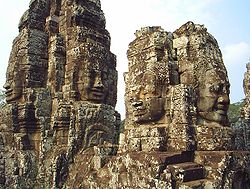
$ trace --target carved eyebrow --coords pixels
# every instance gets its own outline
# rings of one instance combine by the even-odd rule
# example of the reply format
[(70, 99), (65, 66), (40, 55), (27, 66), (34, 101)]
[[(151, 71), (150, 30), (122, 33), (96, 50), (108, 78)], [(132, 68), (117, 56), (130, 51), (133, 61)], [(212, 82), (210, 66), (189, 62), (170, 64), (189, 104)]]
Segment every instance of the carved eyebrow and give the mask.
[(7, 79), (13, 79), (14, 78), (14, 74), (7, 73), (6, 76)]

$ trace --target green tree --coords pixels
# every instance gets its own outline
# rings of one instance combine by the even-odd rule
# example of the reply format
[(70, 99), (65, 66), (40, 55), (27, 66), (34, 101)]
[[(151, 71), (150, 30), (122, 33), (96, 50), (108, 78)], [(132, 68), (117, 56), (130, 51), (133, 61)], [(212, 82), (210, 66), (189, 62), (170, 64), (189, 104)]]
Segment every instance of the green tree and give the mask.
[(0, 108), (4, 107), (6, 104), (5, 98), (5, 94), (3, 90), (0, 89)]
[(240, 117), (242, 108), (244, 107), (245, 103), (245, 99), (243, 99), (239, 102), (233, 103), (229, 105), (228, 114), (229, 121), (231, 125), (237, 122)]

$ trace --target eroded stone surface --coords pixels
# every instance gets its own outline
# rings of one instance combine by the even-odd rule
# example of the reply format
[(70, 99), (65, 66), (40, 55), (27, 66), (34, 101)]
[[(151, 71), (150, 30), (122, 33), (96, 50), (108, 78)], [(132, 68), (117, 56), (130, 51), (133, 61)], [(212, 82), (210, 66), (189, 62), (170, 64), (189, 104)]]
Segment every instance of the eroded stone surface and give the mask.
[[(105, 18), (101, 8), (100, 0), (32, 0), (28, 9), (21, 18), (19, 25), (19, 34), (14, 41), (9, 61), (5, 86), (7, 105), (0, 112), (0, 188), (143, 188), (236, 188), (249, 189), (250, 181), (250, 154), (246, 151), (233, 151), (232, 135), (234, 131), (228, 126), (227, 112), (229, 101), (229, 84), (226, 71), (217, 42), (204, 26), (188, 22), (172, 33), (165, 31), (160, 27), (145, 27), (135, 32), (135, 40), (130, 43), (127, 53), (129, 70), (124, 75), (126, 86), (125, 102), (126, 108), (125, 126), (121, 130), (121, 122), (119, 113), (115, 111), (117, 84), (116, 57), (110, 51), (110, 36), (105, 27)], [(248, 74), (245, 76), (245, 91), (248, 99)], [(248, 103), (244, 110), (248, 119)]]
[(1, 186), (9, 188), (62, 188), (69, 175), (69, 167), (73, 162), (76, 155), (82, 151), (95, 146), (102, 146), (103, 150), (110, 149), (109, 155), (115, 155), (117, 150), (120, 122), (120, 115), (115, 111), (117, 83), (116, 58), (110, 51), (110, 37), (108, 32), (105, 28), (105, 19), (99, 1), (94, 1), (32, 0), (27, 11), (23, 14), (19, 24), (19, 34), (14, 41), (8, 65), (6, 84), (5, 83), (7, 105), (1, 112), (1, 133), (2, 157), (0, 169), (1, 173)]
[(203, 124), (214, 122), (223, 125), (228, 125), (227, 115), (226, 115), (229, 103), (229, 83), (226, 70), (223, 62), (221, 53), (216, 40), (211, 34), (209, 34), (204, 26), (188, 22), (174, 32), (174, 46), (177, 50), (180, 78), (180, 82), (183, 83), (192, 85), (197, 96), (197, 118), (199, 123), (205, 123)]
[(249, 116), (250, 110), (250, 90), (249, 92), (250, 86), (250, 63), (247, 63), (246, 66), (247, 70), (244, 75), (243, 85), (245, 96), (244, 103), (245, 103), (243, 108), (241, 110), (241, 114), (238, 120), (235, 124), (232, 125), (235, 135), (235, 148), (239, 150), (250, 150), (250, 120)]

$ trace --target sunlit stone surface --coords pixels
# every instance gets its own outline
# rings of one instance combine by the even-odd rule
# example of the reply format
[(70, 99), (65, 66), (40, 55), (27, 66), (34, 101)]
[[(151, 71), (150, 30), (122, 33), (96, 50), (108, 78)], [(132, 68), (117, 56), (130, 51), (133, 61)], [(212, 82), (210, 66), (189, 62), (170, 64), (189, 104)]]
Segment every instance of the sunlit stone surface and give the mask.
[(124, 74), (126, 89), (125, 95), (126, 117), (124, 124), (120, 121), (120, 115), (115, 109), (117, 97), (117, 83), (116, 56), (110, 52), (110, 34), (105, 28), (105, 19), (100, 0), (31, 0), (29, 8), (19, 21), (19, 34), (14, 40), (7, 70), (5, 87), (7, 104), (0, 112), (0, 188), (32, 189), (37, 188), (97, 188), (101, 189), (132, 188), (163, 188), (176, 189), (201, 188), (246, 189), (250, 188), (250, 167), (249, 136), (243, 138), (242, 134), (250, 133), (245, 128), (249, 128), (249, 68), (243, 81), (246, 95), (246, 104), (244, 108), (242, 118), (237, 127), (230, 129), (227, 116), (229, 101), (229, 84), (227, 74), (217, 42), (204, 26), (188, 22), (172, 33), (159, 27), (144, 27), (135, 32), (135, 38), (129, 45), (127, 53), (128, 61), (128, 72)]

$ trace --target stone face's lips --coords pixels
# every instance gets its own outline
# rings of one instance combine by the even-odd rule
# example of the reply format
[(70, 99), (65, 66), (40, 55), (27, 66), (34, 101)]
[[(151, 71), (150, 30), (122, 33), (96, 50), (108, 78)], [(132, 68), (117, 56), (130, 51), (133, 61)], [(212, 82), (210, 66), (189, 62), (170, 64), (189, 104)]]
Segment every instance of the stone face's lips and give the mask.
[(227, 111), (225, 110), (219, 109), (215, 112), (221, 115), (227, 115)]
[(140, 116), (144, 115), (148, 112), (147, 111), (145, 108), (141, 107), (142, 108), (137, 108), (134, 110), (133, 111), (133, 115), (137, 117)]
[(6, 97), (8, 97), (12, 95), (13, 89), (7, 89), (5, 92)]
[(103, 97), (104, 95), (104, 90), (102, 89), (95, 88), (91, 90), (92, 95), (96, 97)]
[(105, 94), (102, 92), (92, 91), (92, 94), (95, 96), (103, 96)]
[(227, 105), (223, 104), (218, 104), (216, 110), (217, 108), (216, 112), (222, 115), (226, 115), (227, 113)]
[(104, 100), (105, 96), (104, 90), (102, 89), (95, 88), (90, 91), (89, 100), (92, 100), (98, 103), (102, 102)]

